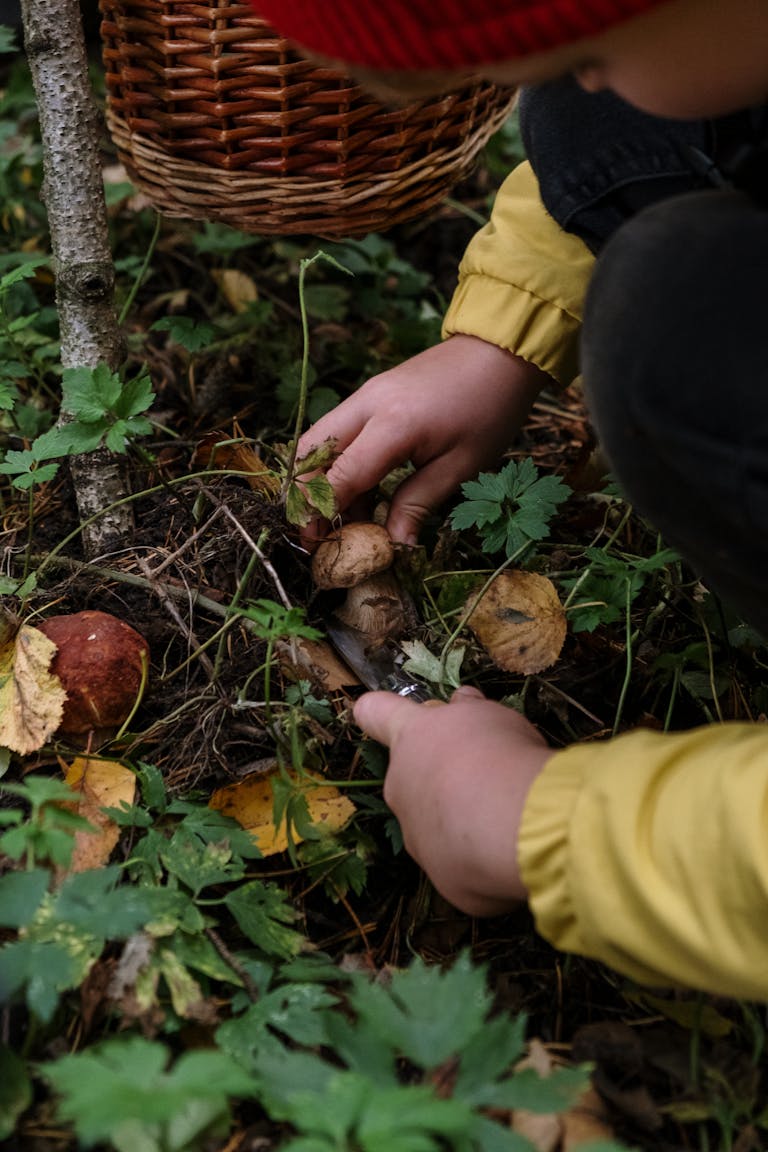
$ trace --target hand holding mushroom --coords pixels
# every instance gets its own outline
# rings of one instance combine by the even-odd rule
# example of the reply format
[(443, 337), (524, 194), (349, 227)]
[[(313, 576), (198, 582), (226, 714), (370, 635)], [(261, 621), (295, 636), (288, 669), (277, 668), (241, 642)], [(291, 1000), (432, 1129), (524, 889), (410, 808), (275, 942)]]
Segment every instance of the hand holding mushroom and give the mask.
[[(306, 432), (299, 443), (299, 456), (307, 455), (311, 448), (331, 438), (340, 452), (327, 473), (341, 511), (346, 511), (356, 498), (371, 490), (395, 467), (411, 461), (417, 470), (397, 489), (386, 525), (393, 540), (414, 545), (425, 516), (453, 493), (462, 481), (475, 477), (481, 469), (494, 466), (524, 420), (538, 392), (549, 378), (541, 371), (503, 349), (475, 337), (458, 335), (367, 381), (361, 388)], [(317, 525), (305, 532), (310, 547)]]
[(355, 704), (355, 719), (368, 734), (391, 749), (383, 796), (399, 819), (408, 853), (421, 865), (443, 897), (470, 915), (489, 916), (502, 914), (527, 897), (517, 862), (517, 834), (528, 791), (552, 753), (536, 729), (517, 712), (486, 699), (474, 688), (460, 688), (445, 707), (429, 708), (386, 692), (367, 693)]

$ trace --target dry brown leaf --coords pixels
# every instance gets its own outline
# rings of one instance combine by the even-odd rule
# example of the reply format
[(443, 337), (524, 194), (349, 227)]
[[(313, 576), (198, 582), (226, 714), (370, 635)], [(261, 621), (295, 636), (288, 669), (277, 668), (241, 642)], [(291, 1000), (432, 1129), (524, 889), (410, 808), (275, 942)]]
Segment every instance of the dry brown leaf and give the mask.
[[(269, 856), (285, 851), (289, 843), (285, 821), (276, 829), (273, 820), (273, 797), (270, 780), (274, 773), (266, 776), (261, 774), (248, 777), (239, 783), (223, 787), (210, 796), (209, 806), (234, 819), (253, 836), (263, 856)], [(349, 822), (356, 810), (353, 802), (334, 787), (320, 783), (316, 786), (301, 783), (312, 823), (329, 831), (338, 831)], [(300, 842), (301, 838), (292, 828), (293, 842)], [(321, 781), (322, 777), (310, 777)]]
[(326, 693), (340, 691), (361, 684), (354, 673), (338, 658), (330, 645), (325, 641), (316, 641), (304, 638), (296, 638), (293, 646), (287, 642), (278, 642), (278, 650), (281, 664), (303, 678), (309, 679), (314, 686)]
[(571, 1152), (586, 1144), (603, 1140), (615, 1139), (615, 1134), (608, 1122), (606, 1110), (601, 1098), (594, 1088), (589, 1087), (580, 1097), (575, 1105), (560, 1116), (563, 1131), (562, 1148), (561, 1152)]
[(119, 808), (123, 802), (131, 806), (135, 800), (136, 780), (134, 773), (117, 762), (78, 756), (69, 766), (64, 765), (66, 782), (80, 797), (73, 809), (93, 826), (94, 831), (78, 830), (75, 835), (75, 845), (68, 872), (79, 872), (101, 867), (106, 864), (119, 838), (120, 828), (102, 809), (109, 807)]
[(511, 1126), (513, 1131), (527, 1139), (538, 1152), (559, 1152), (561, 1146), (562, 1128), (559, 1116), (548, 1114), (537, 1114), (519, 1109), (514, 1112)]
[(253, 490), (269, 495), (276, 495), (280, 488), (280, 480), (276, 473), (268, 469), (256, 450), (246, 443), (229, 442), (224, 434), (215, 432), (208, 435), (198, 443), (195, 454), (195, 462), (197, 466), (204, 468), (208, 467), (247, 473), (246, 481)]
[[(551, 581), (540, 574), (518, 570), (501, 572), (482, 597), (469, 618), (468, 625), (482, 646), (498, 666), (506, 670), (527, 675), (539, 672), (553, 664), (559, 655), (566, 636), (566, 617), (555, 588)], [(474, 603), (477, 593), (468, 600), (467, 607)]]
[[(511, 1126), (512, 1130), (528, 1139), (538, 1152), (559, 1152), (563, 1131), (560, 1115), (534, 1113), (523, 1109), (518, 1109), (513, 1112)], [(540, 1040), (535, 1038), (530, 1041), (527, 1054), (516, 1066), (516, 1070), (531, 1068), (540, 1076), (545, 1078), (549, 1076), (554, 1066), (551, 1054)]]
[(258, 299), (258, 291), (254, 280), (246, 274), (236, 269), (212, 270), (211, 275), (218, 285), (225, 298), (235, 313), (243, 313), (249, 305)]
[(56, 653), (56, 645), (37, 629), (28, 625), (22, 625), (0, 648), (0, 746), (23, 755), (38, 750), (57, 729), (61, 722), (66, 694), (60, 680), (48, 670)]

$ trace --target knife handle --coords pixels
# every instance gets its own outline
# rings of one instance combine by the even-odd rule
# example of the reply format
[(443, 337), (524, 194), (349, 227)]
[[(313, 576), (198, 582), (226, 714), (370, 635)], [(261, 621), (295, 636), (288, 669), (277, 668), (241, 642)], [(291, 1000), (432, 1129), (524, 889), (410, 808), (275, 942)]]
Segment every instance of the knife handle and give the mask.
[(426, 685), (403, 674), (393, 673), (385, 678), (381, 686), (385, 690), (391, 691), (400, 696), (421, 703), (442, 703)]

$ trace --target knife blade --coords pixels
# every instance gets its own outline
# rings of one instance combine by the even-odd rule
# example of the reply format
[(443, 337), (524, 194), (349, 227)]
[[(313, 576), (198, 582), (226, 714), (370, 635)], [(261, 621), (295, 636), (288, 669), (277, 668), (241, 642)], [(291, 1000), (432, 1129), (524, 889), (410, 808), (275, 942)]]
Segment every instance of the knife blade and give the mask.
[(386, 690), (418, 702), (441, 702), (426, 683), (402, 670), (404, 655), (392, 640), (378, 641), (342, 621), (334, 615), (329, 615), (323, 621), (329, 639), (336, 650), (365, 687), (371, 690)]

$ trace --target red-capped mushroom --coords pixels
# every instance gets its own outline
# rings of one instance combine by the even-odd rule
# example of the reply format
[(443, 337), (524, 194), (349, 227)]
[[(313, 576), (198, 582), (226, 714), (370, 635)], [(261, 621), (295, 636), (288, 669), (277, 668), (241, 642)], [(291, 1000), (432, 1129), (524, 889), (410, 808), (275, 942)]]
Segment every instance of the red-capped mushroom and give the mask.
[(87, 610), (78, 613), (54, 616), (42, 621), (37, 627), (58, 647), (50, 669), (60, 680), (67, 694), (62, 720), (58, 731), (65, 735), (82, 735), (92, 730), (118, 728), (130, 715), (145, 681), (149, 650), (146, 640), (132, 627), (116, 617), (104, 612)]

